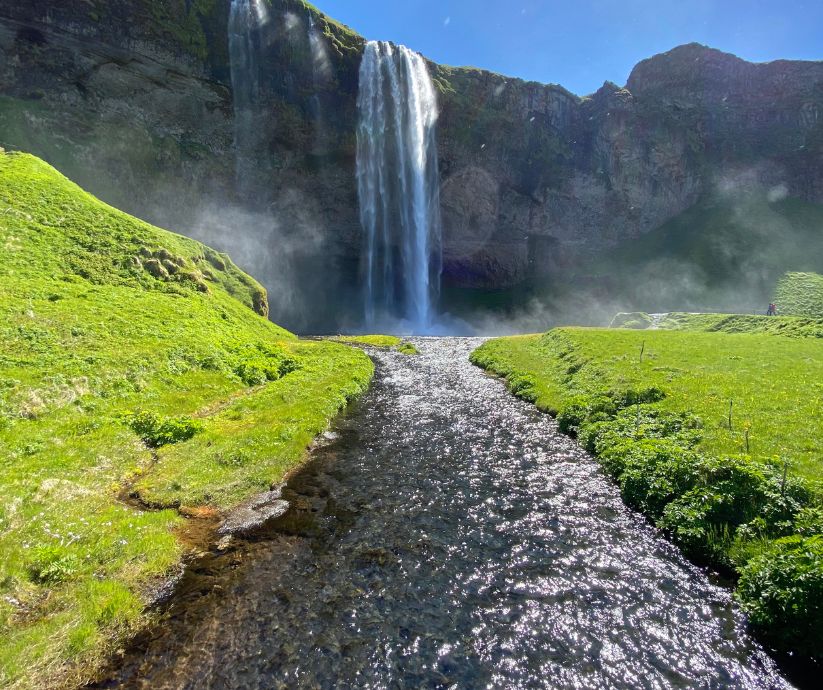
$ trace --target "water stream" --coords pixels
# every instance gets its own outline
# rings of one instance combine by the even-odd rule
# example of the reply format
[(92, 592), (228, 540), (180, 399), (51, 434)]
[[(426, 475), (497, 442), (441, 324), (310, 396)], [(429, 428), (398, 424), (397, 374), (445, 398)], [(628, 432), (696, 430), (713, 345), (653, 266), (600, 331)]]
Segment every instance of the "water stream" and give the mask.
[(714, 585), (622, 502), (616, 488), (576, 443), (558, 433), (553, 421), (507, 393), (502, 384), (468, 364), (476, 339), (414, 339), (423, 354), (411, 358), (394, 352), (376, 352), (377, 374), (373, 388), (338, 424), (328, 444), (314, 451), (311, 463), (291, 481), (284, 494), (293, 508), (259, 535), (205, 559), (188, 574), (166, 621), (145, 638), (106, 687), (143, 688), (787, 688), (769, 657), (749, 636), (727, 590)]

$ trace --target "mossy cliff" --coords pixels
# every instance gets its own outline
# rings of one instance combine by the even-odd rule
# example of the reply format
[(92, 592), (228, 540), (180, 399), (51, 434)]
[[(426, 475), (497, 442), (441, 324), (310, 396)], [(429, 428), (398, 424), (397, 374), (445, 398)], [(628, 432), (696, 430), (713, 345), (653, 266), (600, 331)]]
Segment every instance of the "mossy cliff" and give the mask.
[[(261, 92), (250, 187), (240, 194), (235, 180), (234, 119), (228, 52), (229, 0), (117, 0), (106, 2), (40, 0), (28, 3), (0, 0), (0, 145), (36, 152), (116, 206), (233, 251), (238, 261), (274, 289), (285, 272), (298, 295), (276, 301), (273, 314), (295, 328), (329, 331), (359, 317), (357, 285), (362, 242), (355, 177), (356, 101), (363, 38), (301, 0), (266, 0), (268, 19), (260, 29)], [(642, 254), (648, 236), (677, 221), (704, 247), (711, 247), (717, 216), (703, 211), (718, 204), (743, 242), (723, 243), (710, 257), (734, 255), (723, 269), (731, 281), (763, 271), (747, 262), (759, 253), (744, 240), (751, 232), (768, 239), (761, 207), (773, 211), (769, 227), (795, 223), (793, 204), (823, 204), (823, 175), (817, 162), (823, 150), (823, 63), (782, 61), (756, 65), (695, 43), (640, 62), (624, 87), (607, 82), (594, 94), (579, 97), (556, 85), (529, 83), (480, 70), (429, 65), (440, 99), (439, 142), (446, 287), (476, 289), (530, 289), (561, 284), (596, 287), (607, 297), (631, 289), (613, 284), (598, 257), (623, 247)], [(674, 254), (662, 272), (671, 277), (673, 263), (692, 265), (691, 248), (664, 232), (653, 253)], [(766, 272), (765, 285), (783, 270), (815, 270), (781, 257)], [(681, 283), (699, 284), (701, 265), (696, 276), (680, 270)], [(695, 306), (714, 306), (699, 292)]]

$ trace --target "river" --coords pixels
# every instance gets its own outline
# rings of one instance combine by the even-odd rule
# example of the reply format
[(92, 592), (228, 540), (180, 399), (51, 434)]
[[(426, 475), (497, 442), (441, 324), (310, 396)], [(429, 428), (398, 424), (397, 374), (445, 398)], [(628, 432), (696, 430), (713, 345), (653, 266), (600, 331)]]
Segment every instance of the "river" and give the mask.
[(283, 492), (292, 509), (254, 536), (203, 558), (186, 576), (163, 622), (141, 639), (104, 687), (162, 688), (788, 688), (770, 659), (750, 636), (728, 590), (712, 583), (641, 517), (624, 507), (617, 489), (591, 457), (558, 431), (552, 419), (509, 395), (502, 384), (471, 365), (467, 356), (481, 341), (465, 338), (413, 339), (422, 354), (412, 357), (389, 351), (371, 352), (378, 366), (373, 388), (340, 419), (331, 435)]

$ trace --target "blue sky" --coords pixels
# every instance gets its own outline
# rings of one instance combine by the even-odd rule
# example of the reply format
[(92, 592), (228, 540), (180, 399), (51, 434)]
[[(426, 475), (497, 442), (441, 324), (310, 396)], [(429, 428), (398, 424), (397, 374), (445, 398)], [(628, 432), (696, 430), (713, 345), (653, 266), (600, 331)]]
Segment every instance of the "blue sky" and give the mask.
[(382, 39), (404, 44), (439, 62), (454, 65), (471, 65), (522, 78), (557, 83), (580, 95), (593, 92), (607, 79), (624, 85), (631, 69), (639, 60), (683, 43), (697, 41), (756, 62), (779, 58), (823, 60), (823, 0), (324, 0), (322, 0), (312, 0), (320, 9), (371, 39)]

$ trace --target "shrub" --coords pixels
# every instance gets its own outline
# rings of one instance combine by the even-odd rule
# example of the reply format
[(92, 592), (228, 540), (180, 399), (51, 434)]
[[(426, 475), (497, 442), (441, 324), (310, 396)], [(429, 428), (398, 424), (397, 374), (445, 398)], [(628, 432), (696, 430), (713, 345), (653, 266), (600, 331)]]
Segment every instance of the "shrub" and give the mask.
[(738, 596), (753, 626), (757, 628), (766, 639), (779, 648), (789, 649), (823, 661), (823, 535), (808, 537), (797, 535), (777, 540), (767, 552), (753, 559), (742, 569), (738, 590)]
[(299, 368), (297, 360), (289, 355), (281, 348), (274, 345), (258, 344), (247, 346), (235, 352), (233, 371), (245, 384), (251, 386), (264, 384), (268, 382), (277, 380)]
[(623, 391), (602, 393), (594, 395), (579, 395), (572, 398), (558, 415), (557, 419), (561, 432), (577, 436), (583, 425), (612, 420), (625, 408), (646, 404), (658, 402), (665, 397), (665, 392), (657, 387), (650, 387), (645, 389), (637, 390), (631, 389)]
[[(750, 530), (760, 535), (778, 534), (792, 529), (794, 517), (809, 498), (808, 490), (802, 480), (794, 480), (784, 486), (776, 474), (767, 466), (741, 458), (701, 458), (698, 466), (699, 480), (695, 487), (665, 507), (659, 525), (670, 532), (677, 543), (692, 557), (725, 565), (730, 565), (728, 549), (738, 528), (753, 522), (757, 529)], [(717, 544), (716, 536), (721, 533), (728, 535), (727, 543)]]
[(536, 381), (533, 376), (526, 374), (517, 374), (508, 378), (508, 384), (512, 393), (518, 397), (528, 402), (535, 402), (537, 398), (536, 385)]
[(699, 480), (699, 455), (669, 439), (645, 439), (631, 444), (623, 458), (624, 468), (618, 480), (624, 500), (631, 506), (656, 519), (660, 517), (668, 504), (691, 490)]
[(823, 534), (823, 508), (815, 506), (811, 507), (806, 507), (801, 509), (796, 516), (795, 521), (795, 528), (798, 534), (809, 537), (819, 534)]
[(140, 411), (127, 416), (127, 422), (134, 432), (138, 434), (145, 443), (152, 447), (160, 447), (188, 440), (202, 430), (202, 423), (187, 417), (169, 418), (150, 412)]
[(578, 437), (588, 451), (599, 455), (611, 446), (625, 439), (656, 438), (667, 438), (675, 440), (685, 448), (693, 448), (701, 439), (701, 420), (695, 416), (687, 413), (665, 413), (656, 408), (645, 405), (636, 405), (629, 409), (621, 410), (613, 420), (585, 423), (579, 429)]
[(577, 437), (582, 425), (612, 420), (620, 410), (618, 404), (611, 395), (605, 394), (596, 396), (575, 396), (558, 415), (557, 419), (560, 431)]

